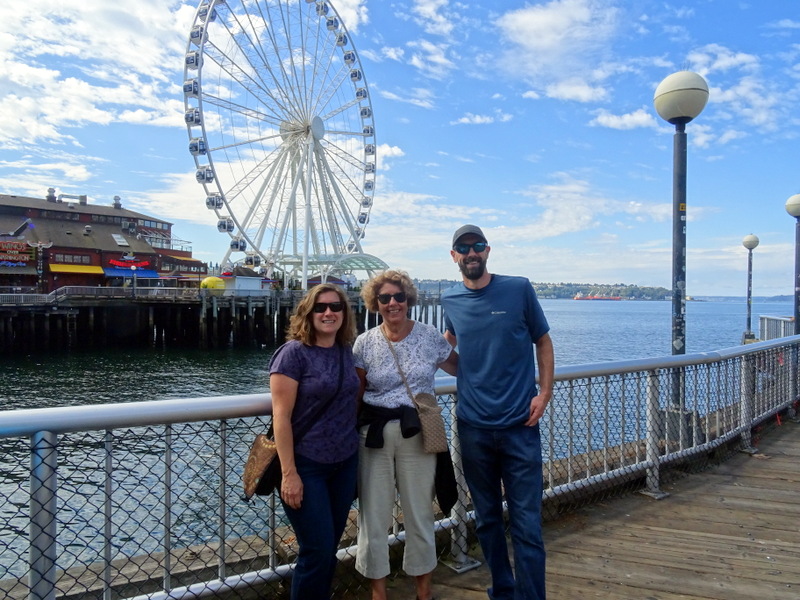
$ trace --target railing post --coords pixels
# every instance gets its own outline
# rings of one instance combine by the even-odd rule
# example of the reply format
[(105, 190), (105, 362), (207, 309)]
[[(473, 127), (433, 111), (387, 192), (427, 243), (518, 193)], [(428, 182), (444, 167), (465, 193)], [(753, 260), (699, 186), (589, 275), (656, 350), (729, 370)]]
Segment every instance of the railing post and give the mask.
[(456, 573), (462, 573), (478, 567), (481, 563), (467, 554), (468, 545), (467, 528), (467, 487), (464, 479), (462, 457), (457, 426), (452, 428), (451, 450), (458, 494), (457, 502), (451, 512), (454, 524), (451, 530), (451, 559), (443, 562)]
[(31, 439), (30, 515), (29, 598), (33, 600), (55, 600), (56, 557), (57, 471), (57, 435), (47, 431), (34, 434)]
[(758, 450), (751, 445), (752, 439), (751, 429), (753, 424), (754, 418), (755, 368), (755, 363), (752, 356), (744, 356), (740, 358), (740, 416), (741, 438), (740, 451), (750, 454), (755, 454)]
[(103, 537), (104, 541), (103, 552), (104, 565), (102, 578), (103, 582), (103, 600), (111, 600), (112, 596), (111, 586), (112, 582), (112, 564), (113, 554), (112, 549), (114, 532), (112, 527), (113, 511), (113, 482), (114, 466), (113, 462), (114, 434), (112, 430), (106, 430), (104, 440), (104, 499), (103, 506), (104, 522)]
[(789, 384), (790, 404), (787, 412), (789, 419), (797, 422), (798, 418), (797, 412), (795, 407), (798, 400), (798, 383), (797, 379), (798, 373), (798, 361), (800, 358), (800, 350), (796, 344), (788, 348), (785, 354), (789, 361)]
[(227, 537), (228, 507), (226, 495), (227, 470), (228, 442), (228, 426), (227, 421), (223, 420), (220, 423), (220, 442), (218, 450), (218, 458), (219, 462), (218, 471), (219, 481), (218, 485), (219, 519), (219, 523), (218, 536), (219, 540), (218, 557), (218, 575), (219, 579), (224, 580), (227, 575), (227, 567), (226, 563), (227, 555), (227, 546), (226, 541)]
[(164, 493), (163, 508), (164, 512), (163, 547), (164, 556), (162, 564), (163, 570), (163, 589), (168, 592), (172, 589), (172, 553), (171, 555), (173, 524), (172, 516), (173, 500), (173, 491), (174, 491), (172, 474), (173, 470), (173, 428), (172, 424), (168, 424), (165, 428), (164, 451)]
[(666, 409), (662, 415), (659, 404), (659, 379), (656, 370), (651, 370), (647, 372), (646, 425), (646, 457), (648, 465), (646, 472), (646, 488), (640, 492), (659, 500), (668, 496), (669, 494), (659, 489), (660, 480), (659, 465), (659, 443), (662, 429), (666, 432)]

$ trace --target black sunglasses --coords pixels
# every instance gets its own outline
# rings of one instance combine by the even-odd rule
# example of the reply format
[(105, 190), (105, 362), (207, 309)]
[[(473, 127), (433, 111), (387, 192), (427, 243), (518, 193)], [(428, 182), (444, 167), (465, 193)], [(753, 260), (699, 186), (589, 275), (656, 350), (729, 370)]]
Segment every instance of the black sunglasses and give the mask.
[(378, 301), (382, 304), (388, 304), (392, 298), (398, 303), (402, 303), (407, 300), (407, 296), (405, 292), (400, 292), (393, 294), (381, 294), (377, 295)]
[(324, 312), (329, 309), (335, 313), (341, 312), (344, 308), (344, 303), (340, 301), (336, 302), (318, 302), (314, 304), (313, 308), (313, 312), (320, 314)]
[(486, 242), (476, 242), (472, 244), (461, 243), (453, 245), (453, 249), (460, 254), (465, 255), (469, 253), (470, 249), (472, 249), (477, 253), (481, 253), (485, 251), (488, 245)]

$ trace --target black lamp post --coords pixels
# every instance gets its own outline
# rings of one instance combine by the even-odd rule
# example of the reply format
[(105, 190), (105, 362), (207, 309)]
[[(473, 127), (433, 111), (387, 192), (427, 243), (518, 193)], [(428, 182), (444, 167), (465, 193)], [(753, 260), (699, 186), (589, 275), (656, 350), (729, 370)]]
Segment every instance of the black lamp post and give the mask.
[(742, 343), (745, 344), (756, 339), (751, 328), (752, 298), (752, 272), (753, 250), (759, 245), (759, 238), (751, 233), (744, 237), (742, 244), (748, 251), (747, 286), (747, 294), (746, 298), (747, 306), (747, 314), (746, 329), (743, 335)]
[(795, 194), (787, 200), (785, 206), (787, 213), (796, 219), (795, 234), (795, 262), (794, 285), (794, 335), (800, 334), (800, 194)]
[(685, 354), (686, 348), (685, 298), (686, 294), (686, 204), (687, 142), (685, 126), (702, 112), (708, 100), (708, 86), (704, 79), (696, 73), (688, 71), (680, 71), (665, 78), (655, 90), (654, 103), (657, 112), (663, 119), (675, 126), (673, 158), (673, 241), (672, 274), (672, 354)]

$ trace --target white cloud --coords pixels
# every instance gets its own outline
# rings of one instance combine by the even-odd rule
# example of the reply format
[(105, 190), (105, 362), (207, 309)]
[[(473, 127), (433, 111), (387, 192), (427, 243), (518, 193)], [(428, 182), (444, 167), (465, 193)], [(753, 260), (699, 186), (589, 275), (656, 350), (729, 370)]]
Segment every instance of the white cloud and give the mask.
[[(609, 198), (595, 191), (595, 186), (589, 181), (565, 172), (552, 174), (553, 183), (533, 185), (515, 193), (533, 201), (540, 212), (529, 214), (527, 219), (522, 219), (518, 227), (504, 230), (503, 237), (505, 241), (525, 240), (533, 236), (538, 239), (560, 236), (564, 234), (586, 231), (602, 227), (603, 233), (609, 233), (608, 228), (612, 218), (617, 227), (626, 229), (641, 223), (668, 221), (672, 216), (672, 205), (667, 203), (656, 203), (642, 200), (626, 201)], [(709, 210), (695, 206), (690, 217), (695, 219), (705, 214)]]
[(386, 144), (379, 144), (376, 151), (377, 161), (376, 168), (378, 172), (387, 171), (390, 169), (390, 165), (391, 159), (405, 156), (404, 151), (399, 147)]
[(745, 71), (756, 71), (759, 66), (759, 58), (751, 54), (733, 51), (719, 44), (709, 44), (689, 53), (687, 58), (695, 71), (702, 75), (735, 69)]
[(154, 189), (147, 191), (121, 190), (120, 194), (126, 206), (132, 209), (151, 214), (156, 214), (167, 220), (180, 220), (212, 227), (216, 224), (217, 219), (216, 214), (205, 207), (205, 196), (202, 188), (198, 185), (193, 171), (177, 173), (161, 173)]
[[(538, 89), (549, 86), (557, 92), (562, 87), (560, 81), (566, 77), (579, 78), (588, 76), (596, 65), (602, 62), (616, 31), (618, 10), (610, 2), (602, 0), (552, 0), (546, 3), (526, 6), (506, 13), (494, 21), (502, 38), (508, 45), (508, 50), (500, 57), (500, 63), (511, 76), (521, 76)], [(581, 97), (573, 92), (572, 96)], [(558, 97), (572, 97), (564, 95)]]
[(379, 95), (387, 99), (410, 104), (423, 108), (430, 109), (435, 107), (435, 96), (432, 90), (421, 88), (412, 88), (407, 95), (400, 95), (400, 94), (384, 90), (378, 91)]
[(727, 129), (719, 136), (718, 141), (719, 144), (723, 145), (735, 140), (740, 139), (747, 137), (746, 133), (738, 129)]
[(408, 46), (412, 51), (412, 55), (408, 60), (408, 64), (419, 70), (425, 76), (435, 79), (442, 79), (457, 66), (448, 56), (448, 45), (444, 43), (436, 44), (426, 40), (409, 41)]
[(405, 51), (401, 48), (391, 47), (383, 47), (381, 51), (382, 56), (391, 60), (398, 61), (402, 61), (405, 55)]
[(336, 0), (335, 4), (335, 8), (348, 32), (353, 33), (358, 32), (362, 25), (369, 25), (369, 15), (367, 6), (365, 0)]
[(681, 25), (665, 25), (663, 28), (663, 32), (667, 35), (671, 42), (685, 44), (690, 43), (691, 35), (685, 26)]
[(800, 21), (785, 18), (780, 20), (773, 23), (768, 24), (767, 27), (771, 28), (780, 29), (790, 29), (788, 30), (800, 29)]
[[(20, 143), (71, 143), (75, 139), (68, 133), (69, 128), (92, 124), (107, 124), (120, 119), (122, 113), (126, 121), (141, 110), (150, 114), (147, 123), (160, 122), (166, 115), (177, 116), (175, 105), (160, 99), (173, 84), (174, 73), (181, 63), (191, 16), (187, 6), (147, 0), (126, 6), (124, 14), (104, 0), (86, 0), (76, 4), (47, 0), (38, 0), (34, 10), (20, 10), (16, 3), (4, 3), (0, 10), (0, 21), (8, 31), (14, 31), (13, 44), (5, 36), (0, 46), (0, 90), (0, 145), (7, 147)], [(58, 67), (44, 66), (45, 61), (54, 62)]]
[(450, 121), (450, 125), (469, 124), (491, 124), (497, 122), (507, 122), (513, 119), (513, 115), (507, 114), (497, 109), (495, 115), (477, 115), (472, 113), (468, 113), (456, 120)]
[[(102, 160), (85, 157), (78, 157), (56, 152), (51, 156), (40, 159), (30, 156), (26, 156), (14, 161), (0, 161), (0, 189), (10, 189), (19, 190), (20, 194), (35, 197), (44, 197), (48, 187), (56, 186), (60, 182), (69, 182), (70, 186), (89, 181), (95, 174), (93, 167)], [(72, 193), (75, 189), (70, 189), (68, 193)], [(86, 189), (79, 192), (86, 193)]]
[[(689, 145), (700, 148), (709, 148), (715, 138), (714, 132), (710, 126), (704, 123), (696, 121), (694, 121), (687, 127), (688, 141)], [(670, 133), (675, 130), (669, 129)]]
[(450, 3), (446, 0), (414, 0), (411, 10), (415, 16), (415, 20), (421, 25), (426, 33), (444, 36), (448, 36), (452, 32), (454, 25), (450, 16), (442, 13)]
[(730, 111), (732, 118), (738, 121), (743, 121), (751, 125), (770, 130), (774, 130), (780, 127), (781, 121), (781, 93), (776, 90), (768, 90), (762, 79), (754, 76), (744, 76), (726, 88), (716, 87), (710, 88), (710, 101), (720, 105), (721, 111)]
[(575, 78), (569, 78), (554, 82), (546, 86), (545, 92), (548, 97), (556, 99), (567, 100), (572, 100), (582, 102), (601, 102), (608, 98), (609, 94), (605, 88), (592, 85), (585, 81)]
[(595, 118), (590, 121), (589, 125), (621, 130), (626, 130), (644, 127), (651, 128), (657, 127), (657, 123), (651, 112), (643, 108), (641, 108), (633, 112), (621, 115), (614, 115), (604, 109), (595, 111)]

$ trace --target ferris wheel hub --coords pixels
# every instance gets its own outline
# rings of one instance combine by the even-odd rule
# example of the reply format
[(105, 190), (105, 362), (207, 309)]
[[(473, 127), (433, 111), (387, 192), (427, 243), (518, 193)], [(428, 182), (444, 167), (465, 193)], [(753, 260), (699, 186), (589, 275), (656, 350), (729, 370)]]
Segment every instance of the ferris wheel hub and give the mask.
[(325, 135), (325, 128), (323, 120), (318, 116), (314, 116), (311, 120), (293, 121), (282, 121), (280, 124), (280, 133), (281, 137), (284, 142), (288, 141), (293, 138), (305, 138), (310, 134), (315, 141), (323, 139)]
[(319, 116), (315, 116), (311, 121), (310, 127), (311, 133), (315, 140), (319, 140), (323, 138), (325, 134), (325, 129), (324, 124), (322, 120)]

